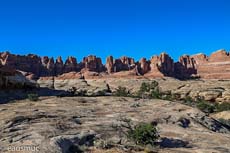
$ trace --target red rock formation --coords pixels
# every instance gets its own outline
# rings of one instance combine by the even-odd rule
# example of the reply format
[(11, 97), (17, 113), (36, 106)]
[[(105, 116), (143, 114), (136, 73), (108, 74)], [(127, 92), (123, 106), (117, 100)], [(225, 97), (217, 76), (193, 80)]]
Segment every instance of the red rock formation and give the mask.
[(161, 67), (160, 69), (162, 73), (163, 71), (163, 74), (169, 76), (173, 76), (174, 72), (174, 63), (172, 59), (168, 54), (164, 53), (163, 53), (161, 54), (160, 55), (160, 60), (162, 64), (161, 63)]
[(179, 62), (175, 63), (175, 77), (179, 78), (180, 79), (187, 79), (197, 74), (196, 66), (197, 68), (196, 62), (193, 58), (188, 55), (184, 55), (179, 58)]
[(52, 58), (47, 57), (49, 56), (45, 56), (41, 58), (42, 67), (41, 68), (40, 72), (40, 76), (51, 76), (55, 75), (55, 68), (54, 59)]
[(134, 65), (135, 63), (134, 59), (133, 58), (125, 57), (127, 56), (123, 56), (120, 58), (122, 63), (126, 65)]
[(149, 71), (150, 69), (150, 65), (148, 61), (147, 62), (146, 58), (141, 58), (139, 61), (139, 66), (138, 70), (140, 70), (138, 72), (143, 75)]
[(196, 58), (193, 58), (196, 60), (197, 64), (197, 72), (200, 76), (201, 78), (212, 79), (230, 79), (230, 57), (229, 53), (228, 53), (224, 50), (219, 50), (215, 52), (211, 54), (211, 55), (209, 58), (205, 57), (205, 61), (204, 59), (202, 62)]
[[(105, 67), (102, 63), (101, 59), (97, 57), (92, 55), (85, 57), (81, 63), (77, 64), (77, 59), (71, 56), (67, 58), (65, 64), (63, 64), (62, 58), (58, 57), (55, 63), (53, 58), (50, 58), (46, 56), (42, 58), (36, 55), (30, 54), (25, 56), (19, 55), (10, 54), (9, 52), (0, 53), (0, 67), (6, 68), (10, 70), (17, 70), (21, 71), (23, 75), (30, 79), (35, 79), (41, 77), (51, 77), (71, 72), (81, 72), (80, 74), (86, 76), (90, 78), (102, 77), (106, 77), (107, 74), (112, 72), (114, 76), (119, 77), (128, 77), (129, 74), (131, 77), (143, 75), (150, 78), (159, 77), (169, 76), (184, 79), (188, 78), (192, 76), (198, 76), (198, 74), (201, 78), (220, 79), (230, 79), (230, 55), (224, 50), (220, 50), (215, 52), (209, 57), (203, 54), (199, 54), (191, 56), (185, 55), (180, 57), (178, 62), (174, 63), (170, 56), (165, 53), (160, 54), (159, 56), (153, 56), (149, 61), (144, 58), (140, 58), (139, 62), (135, 63), (134, 59), (129, 57), (124, 56), (119, 59), (114, 60), (112, 56), (107, 57)], [(78, 74), (74, 74), (75, 78)]]
[(163, 54), (160, 54), (160, 56), (153, 56), (150, 61), (150, 71), (151, 69), (150, 73), (152, 73), (151, 76), (154, 76), (155, 75), (160, 77), (165, 76), (173, 76), (174, 74), (174, 63), (170, 56), (169, 55), (165, 53), (161, 53)]
[(84, 71), (89, 71), (100, 72), (104, 71), (104, 65), (102, 63), (101, 58), (99, 58), (93, 55), (89, 55), (88, 57), (84, 57), (82, 63), (83, 67), (81, 68), (84, 68)]
[(55, 74), (58, 75), (62, 74), (63, 72), (63, 70), (64, 66), (63, 61), (60, 55), (56, 60), (55, 67)]
[(36, 75), (39, 76), (41, 63), (41, 59), (37, 55), (29, 54), (26, 56), (17, 55), (11, 54), (8, 52), (3, 52), (5, 53), (1, 53), (0, 60), (2, 65), (9, 67), (10, 69), (14, 69), (29, 72), (31, 72)]
[(116, 59), (114, 63), (114, 72), (124, 71), (131, 70), (135, 68), (135, 63), (134, 59), (129, 57), (123, 56), (119, 59)]
[(213, 53), (212, 53), (208, 60), (210, 62), (219, 62), (230, 61), (230, 58), (229, 53), (228, 53), (224, 50), (219, 50), (217, 51)]
[(0, 61), (1, 65), (6, 65), (6, 62), (10, 53), (8, 52), (4, 52), (0, 54)]
[(202, 64), (204, 64), (208, 61), (208, 57), (204, 54), (200, 53), (201, 54), (197, 54), (190, 57), (193, 58), (196, 64), (195, 66)]
[(75, 57), (69, 56), (66, 61), (64, 65), (64, 68), (63, 73), (65, 73), (73, 71), (77, 71), (78, 69), (77, 65), (77, 61)]
[(194, 59), (192, 58), (188, 55), (184, 55), (180, 57), (179, 62), (184, 66), (186, 70), (189, 69), (195, 69), (196, 66), (194, 65), (196, 64)]
[(150, 71), (144, 75), (147, 77), (154, 77), (152, 78), (159, 77), (164, 77), (164, 75), (160, 70), (161, 65), (162, 63), (160, 61), (158, 56), (153, 56), (150, 60)]
[(106, 59), (106, 67), (107, 71), (109, 74), (113, 72), (114, 70), (113, 57), (114, 56), (108, 56)]

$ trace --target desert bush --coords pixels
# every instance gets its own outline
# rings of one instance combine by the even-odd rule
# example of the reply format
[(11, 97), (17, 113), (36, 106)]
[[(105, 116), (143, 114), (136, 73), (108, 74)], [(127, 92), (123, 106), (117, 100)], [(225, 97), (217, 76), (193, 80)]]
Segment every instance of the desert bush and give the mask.
[(226, 103), (221, 103), (216, 105), (216, 110), (217, 112), (226, 111), (230, 110), (230, 103), (228, 103), (224, 102)]
[(197, 107), (198, 108), (202, 111), (206, 113), (213, 113), (216, 109), (215, 105), (212, 104), (208, 102), (201, 100), (199, 101), (198, 101), (196, 105)]
[(38, 101), (39, 99), (39, 98), (38, 94), (34, 93), (30, 93), (32, 94), (28, 94), (27, 96), (30, 101)]
[(159, 137), (156, 127), (149, 123), (141, 123), (137, 125), (132, 129), (129, 129), (128, 134), (128, 138), (135, 142), (138, 145), (145, 145), (143, 146), (150, 144), (150, 145), (154, 145), (156, 141), (157, 141)]
[(116, 96), (120, 96), (125, 97), (130, 96), (129, 90), (125, 87), (118, 86), (118, 87), (115, 92), (114, 95)]
[(125, 117), (121, 117), (117, 120), (121, 123), (119, 123), (116, 125), (112, 125), (112, 129), (113, 127), (119, 134), (120, 140), (124, 135), (127, 139), (127, 143), (128, 142), (136, 143), (135, 144), (137, 148), (139, 146), (144, 147), (149, 145), (153, 147), (157, 145), (157, 141), (160, 137), (160, 136), (156, 128), (157, 124), (156, 122), (148, 123), (141, 123), (134, 125), (134, 124), (131, 119)]
[(151, 98), (160, 99), (162, 99), (162, 96), (158, 88), (151, 91)]
[(150, 90), (150, 85), (148, 83), (144, 82), (141, 84), (140, 90), (138, 91), (143, 92), (149, 92)]
[(158, 86), (158, 82), (156, 81), (151, 81), (153, 82), (149, 83), (144, 82), (142, 83), (137, 95), (139, 96), (137, 97), (141, 97), (156, 98), (161, 98), (161, 94)]
[(187, 96), (183, 99), (184, 103), (189, 104), (193, 103), (195, 101), (191, 98), (193, 97)]

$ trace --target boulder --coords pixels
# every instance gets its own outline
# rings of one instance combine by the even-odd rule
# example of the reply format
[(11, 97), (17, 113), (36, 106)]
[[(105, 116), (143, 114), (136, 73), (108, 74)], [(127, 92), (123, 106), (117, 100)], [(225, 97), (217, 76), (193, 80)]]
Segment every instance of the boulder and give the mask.
[(4, 66), (0, 68), (0, 89), (14, 89), (29, 88), (34, 88), (38, 87), (38, 85), (35, 81), (31, 80), (30, 80), (23, 75), (24, 74), (20, 72), (15, 70), (16, 69), (11, 69), (6, 66)]

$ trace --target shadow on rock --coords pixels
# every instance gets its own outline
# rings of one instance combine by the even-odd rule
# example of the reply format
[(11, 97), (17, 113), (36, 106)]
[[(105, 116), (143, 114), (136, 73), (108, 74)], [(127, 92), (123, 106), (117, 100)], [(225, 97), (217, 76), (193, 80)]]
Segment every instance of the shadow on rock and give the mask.
[(161, 146), (159, 147), (166, 148), (191, 148), (191, 146), (188, 146), (189, 143), (185, 141), (179, 139), (167, 138), (163, 138), (160, 140), (162, 140), (159, 145)]
[(70, 92), (62, 90), (57, 90), (46, 88), (30, 88), (26, 89), (15, 89), (9, 90), (11, 89), (5, 90), (1, 90), (0, 93), (0, 104), (5, 104), (11, 102), (13, 102), (15, 100), (21, 100), (26, 99), (28, 98), (28, 94), (35, 93), (39, 96), (57, 96), (59, 97), (72, 96), (72, 94)]

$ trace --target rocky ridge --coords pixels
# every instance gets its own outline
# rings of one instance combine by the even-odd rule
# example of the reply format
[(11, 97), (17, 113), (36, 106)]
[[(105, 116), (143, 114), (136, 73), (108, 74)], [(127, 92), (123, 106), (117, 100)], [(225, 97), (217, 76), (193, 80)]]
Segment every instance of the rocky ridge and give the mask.
[(21, 73), (30, 79), (37, 79), (41, 77), (46, 77), (57, 76), (65, 73), (74, 72), (80, 73), (80, 75), (91, 77), (93, 76), (104, 77), (118, 76), (119, 77), (130, 77), (143, 76), (149, 78), (165, 77), (166, 76), (173, 77), (181, 79), (187, 79), (193, 77), (198, 77), (210, 79), (230, 79), (230, 58), (229, 53), (224, 50), (218, 50), (210, 55), (210, 57), (203, 54), (197, 54), (192, 56), (186, 55), (181, 56), (178, 62), (174, 62), (172, 58), (166, 53), (162, 53), (158, 56), (153, 56), (149, 61), (145, 58), (141, 58), (139, 61), (135, 61), (133, 58), (124, 56), (118, 59), (114, 59), (112, 56), (108, 56), (106, 60), (106, 64), (103, 66), (101, 58), (91, 55), (84, 57), (82, 61), (78, 63), (76, 58), (71, 56), (68, 57), (64, 63), (61, 57), (59, 57), (55, 60), (46, 56), (44, 57), (40, 57), (33, 54), (29, 54), (25, 56), (19, 55), (15, 55), (8, 52), (4, 52), (0, 53), (0, 65), (9, 67), (7, 68), (18, 70), (25, 73)]

